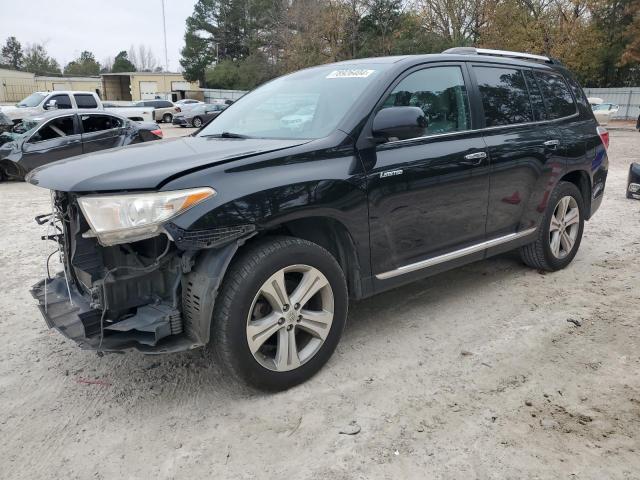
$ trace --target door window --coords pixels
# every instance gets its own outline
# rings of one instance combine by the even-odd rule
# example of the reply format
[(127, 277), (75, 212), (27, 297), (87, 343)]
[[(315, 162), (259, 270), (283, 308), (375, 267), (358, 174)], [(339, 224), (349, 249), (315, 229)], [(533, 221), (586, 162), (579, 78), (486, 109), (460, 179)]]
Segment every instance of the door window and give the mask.
[(474, 69), (483, 104), (486, 124), (487, 127), (525, 123), (533, 121), (532, 110), (527, 89), (522, 72), (517, 69), (513, 69), (489, 67), (476, 67)]
[(537, 71), (535, 74), (543, 94), (551, 120), (572, 115), (576, 112), (576, 106), (572, 95), (566, 83), (561, 75)]
[(405, 78), (397, 85), (384, 102), (382, 108), (398, 106), (410, 106), (422, 108), (428, 123), (426, 134), (439, 134), (467, 130), (471, 128), (468, 95), (461, 69), (462, 68), (455, 66), (429, 68), (412, 73)]
[(78, 108), (83, 108), (94, 109), (98, 106), (96, 101), (93, 95), (83, 94), (75, 94), (74, 97)]
[(64, 94), (57, 94), (59, 95), (54, 95), (47, 100), (45, 104), (45, 105), (49, 103), (49, 102), (53, 100), (56, 101), (56, 105), (58, 109), (71, 109), (72, 107), (71, 101), (68, 95)]
[(84, 133), (90, 133), (108, 130), (122, 127), (122, 121), (115, 117), (108, 115), (84, 115), (82, 118), (82, 124)]
[(66, 116), (53, 119), (45, 124), (29, 139), (29, 143), (34, 143), (69, 136), (74, 135), (75, 133), (73, 116)]

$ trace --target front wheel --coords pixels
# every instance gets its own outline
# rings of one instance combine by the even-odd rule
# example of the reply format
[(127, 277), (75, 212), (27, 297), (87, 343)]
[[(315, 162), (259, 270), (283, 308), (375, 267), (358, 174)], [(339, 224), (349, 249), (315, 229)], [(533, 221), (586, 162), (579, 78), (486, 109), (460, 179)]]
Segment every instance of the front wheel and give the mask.
[(194, 120), (193, 118), (192, 123), (195, 128), (199, 128), (202, 126), (203, 122), (201, 118), (199, 117), (194, 117)]
[(550, 197), (544, 217), (538, 229), (538, 237), (535, 242), (521, 247), (520, 252), (524, 263), (534, 268), (550, 271), (555, 271), (566, 267), (573, 259), (577, 253), (582, 237), (584, 225), (584, 202), (580, 191), (574, 184), (567, 182), (560, 182), (555, 189)]
[(292, 237), (276, 237), (263, 240), (249, 247), (230, 267), (216, 302), (211, 334), (214, 351), (224, 367), (235, 376), (253, 386), (267, 390), (283, 390), (309, 379), (327, 362), (337, 345), (346, 322), (348, 299), (345, 277), (335, 258), (323, 248), (311, 242)]

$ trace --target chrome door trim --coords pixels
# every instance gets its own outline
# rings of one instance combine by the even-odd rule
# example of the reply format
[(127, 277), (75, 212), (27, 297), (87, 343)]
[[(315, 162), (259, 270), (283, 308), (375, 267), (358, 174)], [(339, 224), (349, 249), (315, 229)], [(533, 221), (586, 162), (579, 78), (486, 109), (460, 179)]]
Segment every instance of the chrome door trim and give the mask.
[(536, 227), (488, 240), (471, 246), (411, 264), (405, 265), (396, 269), (375, 275), (378, 280), (384, 280), (433, 266), (453, 260), (503, 244), (531, 234), (535, 232)]

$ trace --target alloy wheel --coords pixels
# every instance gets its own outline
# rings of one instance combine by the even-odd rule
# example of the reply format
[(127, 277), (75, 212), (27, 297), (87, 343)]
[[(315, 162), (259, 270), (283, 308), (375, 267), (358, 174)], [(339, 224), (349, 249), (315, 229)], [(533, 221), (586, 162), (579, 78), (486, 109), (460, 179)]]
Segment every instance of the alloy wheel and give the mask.
[(195, 117), (192, 122), (194, 127), (199, 128), (200, 128), (202, 124), (202, 120), (198, 117)]
[(334, 316), (334, 295), (328, 280), (320, 270), (307, 265), (292, 265), (279, 270), (263, 283), (253, 300), (247, 319), (246, 335), (249, 348), (257, 362), (269, 370), (280, 372), (294, 370), (312, 358), (321, 348), (330, 331)]
[(550, 221), (549, 236), (550, 248), (552, 253), (556, 258), (560, 259), (564, 258), (571, 253), (575, 244), (580, 227), (580, 212), (576, 200), (571, 196), (565, 196), (560, 199), (555, 208)]

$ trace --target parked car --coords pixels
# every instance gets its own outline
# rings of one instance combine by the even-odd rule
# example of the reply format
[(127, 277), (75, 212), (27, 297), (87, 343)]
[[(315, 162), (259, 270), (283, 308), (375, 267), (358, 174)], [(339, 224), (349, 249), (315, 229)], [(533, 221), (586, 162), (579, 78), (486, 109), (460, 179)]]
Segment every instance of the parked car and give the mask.
[[(195, 135), (93, 155), (37, 169), (29, 176), (30, 183), (52, 190), (55, 212), (40, 222), (56, 220), (65, 234), (56, 238), (64, 255), (64, 271), (35, 285), (32, 291), (48, 324), (86, 348), (107, 351), (137, 349), (150, 354), (194, 349), (211, 342), (217, 359), (231, 374), (263, 389), (284, 389), (308, 379), (328, 361), (344, 329), (349, 302), (512, 249), (520, 249), (524, 263), (536, 269), (554, 271), (568, 266), (578, 251), (585, 221), (591, 218), (602, 202), (608, 168), (608, 132), (597, 124), (581, 88), (567, 70), (547, 57), (479, 49), (453, 49), (442, 54), (363, 59), (314, 67), (273, 80), (247, 94)], [(279, 120), (314, 105), (312, 120), (294, 127)]]
[(178, 101), (177, 102), (176, 100), (175, 105), (179, 106), (183, 112), (191, 109), (195, 107), (205, 105), (205, 103), (201, 101), (193, 99), (183, 99)]
[(0, 179), (23, 179), (28, 172), (37, 167), (70, 157), (125, 145), (156, 140), (162, 138), (162, 132), (157, 124), (134, 122), (115, 114), (93, 110), (80, 110), (74, 111), (58, 110), (25, 119), (13, 128), (12, 132), (0, 133)]
[(111, 111), (117, 108), (115, 113), (134, 121), (153, 121), (153, 109), (146, 107), (142, 108), (138, 107), (105, 107), (96, 93), (85, 91), (54, 91), (52, 92), (35, 92), (19, 102), (14, 106), (3, 106), (0, 110), (8, 116), (15, 124), (30, 116), (41, 114), (47, 111), (56, 110), (72, 110), (85, 109), (83, 110)]
[(172, 124), (184, 127), (191, 127), (200, 128), (200, 127), (219, 115), (228, 106), (217, 104), (204, 104), (190, 109), (189, 110), (175, 115)]
[(595, 97), (589, 97), (588, 100), (592, 108), (594, 115), (596, 119), (600, 125), (606, 125), (613, 116), (613, 115), (619, 111), (619, 105), (611, 103), (607, 103), (603, 101), (603, 99)]
[(158, 122), (171, 123), (175, 114), (181, 112), (181, 108), (166, 100), (145, 100), (136, 103), (136, 106), (145, 107), (150, 107), (154, 109), (154, 120)]

